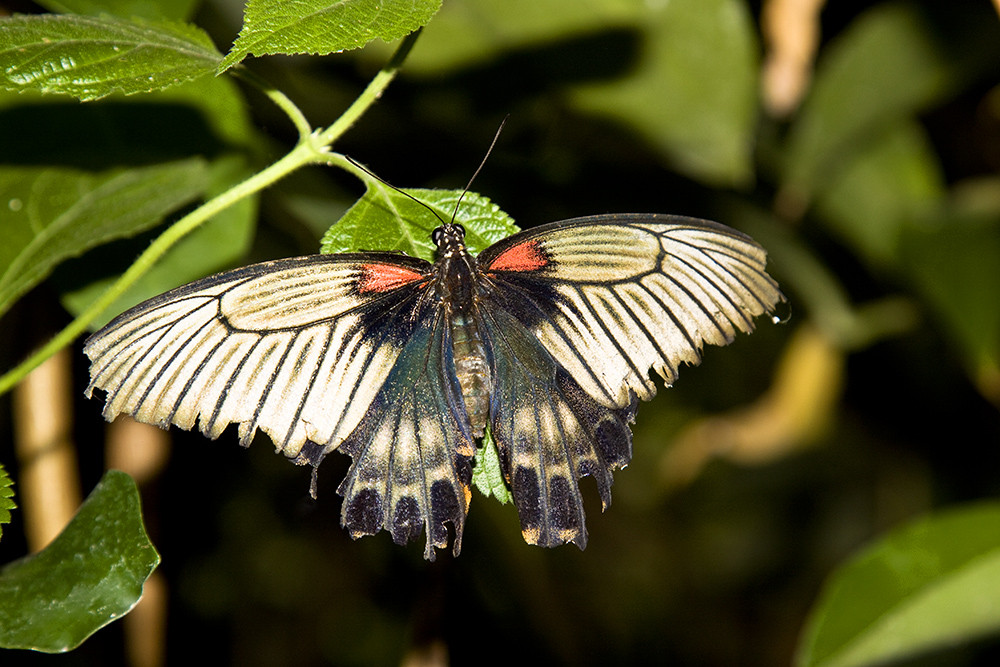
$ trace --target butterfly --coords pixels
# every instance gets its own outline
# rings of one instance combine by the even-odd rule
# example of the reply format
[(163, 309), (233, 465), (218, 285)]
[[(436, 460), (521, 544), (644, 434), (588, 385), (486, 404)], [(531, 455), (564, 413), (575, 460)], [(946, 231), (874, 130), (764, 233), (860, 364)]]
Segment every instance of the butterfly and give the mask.
[(474, 256), (467, 249), (461, 224), (445, 223), (431, 234), (438, 253), (434, 263), (397, 253), (373, 252), (306, 256), (266, 262), (218, 274), (161, 294), (120, 315), (85, 341), (85, 351), (92, 363), (88, 397), (96, 388), (106, 392), (105, 418), (124, 414), (161, 427), (197, 428), (212, 440), (236, 423), (241, 444), (248, 447), (258, 429), (269, 435), (278, 450), (298, 464), (314, 466), (311, 493), (316, 494), (316, 467), (335, 449), (354, 459), (337, 492), (343, 496), (341, 523), (354, 538), (385, 530), (401, 545), (426, 533), (425, 558), (433, 561), (437, 548), (448, 548), (450, 523), (454, 555), (458, 555), (471, 498), (471, 480), (477, 441), (489, 430), (527, 542), (549, 547), (571, 542), (584, 549), (587, 535), (579, 478), (594, 477), (604, 509), (611, 501), (612, 472), (630, 462), (636, 405), (657, 393), (650, 370), (671, 385), (681, 364), (698, 364), (704, 344), (726, 345), (785, 298), (765, 270), (766, 253), (752, 238), (719, 223), (663, 214), (612, 214), (563, 220), (513, 234)]

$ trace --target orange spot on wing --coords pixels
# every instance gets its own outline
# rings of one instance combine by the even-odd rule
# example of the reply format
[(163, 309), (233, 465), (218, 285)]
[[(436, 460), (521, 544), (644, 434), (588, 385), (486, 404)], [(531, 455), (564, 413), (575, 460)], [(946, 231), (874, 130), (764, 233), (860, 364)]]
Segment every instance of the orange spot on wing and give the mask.
[(488, 267), (488, 271), (531, 271), (543, 268), (549, 264), (548, 258), (540, 247), (538, 240), (532, 240), (512, 247), (500, 254)]
[(361, 277), (358, 283), (358, 290), (363, 293), (370, 292), (385, 292), (425, 278), (422, 274), (396, 265), (378, 264), (370, 264), (363, 267)]

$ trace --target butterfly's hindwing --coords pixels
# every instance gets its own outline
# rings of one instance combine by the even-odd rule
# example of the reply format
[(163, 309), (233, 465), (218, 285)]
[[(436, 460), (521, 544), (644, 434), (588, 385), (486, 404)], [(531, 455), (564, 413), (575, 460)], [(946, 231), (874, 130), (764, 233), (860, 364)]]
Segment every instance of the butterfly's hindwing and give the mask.
[(452, 356), (450, 332), (442, 310), (431, 302), (417, 317), (417, 325), (397, 359), (392, 371), (359, 425), (340, 448), (355, 460), (338, 491), (344, 498), (341, 521), (354, 537), (375, 533), (384, 528), (401, 545), (427, 531), (425, 557), (433, 561), (435, 547), (445, 548), (448, 543), (447, 523), (451, 523), (455, 532), (453, 552), (459, 554), (464, 523), (471, 495), (471, 463), (474, 447)]
[(491, 432), (498, 449), (504, 474), (511, 488), (525, 540), (533, 544), (551, 547), (573, 541), (583, 549), (587, 540), (584, 508), (577, 479), (585, 475), (593, 475), (605, 507), (610, 504), (611, 471), (627, 464), (631, 456), (631, 433), (629, 425), (635, 415), (636, 399), (620, 409), (602, 405), (586, 394), (525, 327), (502, 306), (507, 300), (495, 293), (496, 302), (488, 300), (482, 311), (483, 329), (493, 366), (494, 387), (491, 404)]
[[(90, 393), (96, 388), (107, 391), (105, 415), (109, 420), (121, 413), (164, 427), (172, 423), (189, 430), (196, 425), (210, 438), (218, 437), (229, 423), (238, 424), (241, 443), (248, 446), (257, 428), (268, 434), (281, 452), (300, 463), (315, 463), (352, 433), (393, 366), (405, 340), (405, 332), (378, 325), (392, 314), (413, 308), (422, 285), (416, 280), (430, 268), (426, 262), (394, 255), (368, 254), (294, 258), (256, 265), (214, 276), (160, 295), (124, 313), (88, 339), (84, 350), (92, 359)], [(378, 282), (373, 266), (390, 266), (398, 270), (390, 282)], [(303, 449), (309, 440), (322, 446)]]

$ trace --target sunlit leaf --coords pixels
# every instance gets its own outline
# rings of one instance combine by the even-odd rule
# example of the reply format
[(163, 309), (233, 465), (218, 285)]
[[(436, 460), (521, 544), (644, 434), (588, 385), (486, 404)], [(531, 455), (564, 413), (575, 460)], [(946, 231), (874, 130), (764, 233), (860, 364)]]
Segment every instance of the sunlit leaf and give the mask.
[(158, 165), (139, 167), (119, 167), (96, 173), (69, 167), (0, 166), (0, 226), (4, 231), (4, 241), (0, 246), (0, 314), (21, 295), (47, 276), (58, 263), (113, 238), (130, 235), (157, 224), (169, 213), (203, 193), (206, 179), (205, 162), (195, 157)]
[(455, 215), (455, 220), (466, 228), (466, 244), (475, 255), (495, 242), (518, 231), (511, 218), (487, 198), (474, 192), (467, 192), (458, 205), (462, 190), (407, 189), (406, 192), (424, 202), (426, 206), (389, 187), (378, 184), (370, 187), (363, 197), (323, 236), (321, 253), (333, 253), (366, 250), (398, 251), (429, 260), (434, 259), (434, 247), (430, 237), (433, 230)]
[(297, 2), (282, 0), (248, 0), (244, 15), (244, 25), (232, 49), (219, 66), (220, 71), (230, 68), (248, 55), (291, 54), (329, 54), (360, 47), (377, 38), (388, 42), (404, 36), (426, 24), (439, 8), (442, 0), (301, 0)]
[(123, 18), (139, 17), (149, 19), (160, 19), (183, 20), (190, 19), (200, 0), (36, 0), (37, 4), (53, 12), (91, 15), (95, 16), (107, 14)]
[(497, 449), (487, 428), (487, 434), (483, 441), (482, 446), (477, 449), (472, 477), (472, 484), (486, 497), (494, 496), (500, 503), (506, 504), (513, 501), (512, 495), (504, 479)]
[(99, 629), (129, 612), (141, 597), (143, 584), (158, 564), (159, 556), (146, 534), (142, 520), (138, 491), (132, 479), (123, 472), (109, 471), (102, 479), (61, 534), (44, 550), (7, 565), (0, 572), (0, 647), (28, 649), (52, 653), (72, 650)]
[(996, 603), (996, 592), (1000, 587), (1000, 504), (990, 503), (937, 514), (897, 529), (857, 555), (830, 578), (820, 599), (811, 614), (799, 648), (797, 663), (800, 667), (852, 667), (880, 663), (968, 641), (1000, 630), (1000, 607)]
[(98, 99), (116, 92), (131, 94), (154, 91), (176, 85), (214, 71), (221, 58), (209, 37), (197, 27), (188, 24), (73, 15), (9, 16), (0, 20), (0, 87), (7, 90), (30, 90), (71, 95), (85, 101)]

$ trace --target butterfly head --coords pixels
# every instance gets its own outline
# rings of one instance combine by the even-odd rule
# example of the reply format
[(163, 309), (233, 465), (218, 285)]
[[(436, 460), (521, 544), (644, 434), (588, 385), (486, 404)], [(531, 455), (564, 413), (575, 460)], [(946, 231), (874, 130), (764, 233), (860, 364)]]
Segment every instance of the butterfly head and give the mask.
[(437, 247), (437, 259), (435, 266), (437, 294), (448, 301), (455, 309), (464, 310), (467, 304), (471, 303), (477, 269), (475, 259), (468, 251), (465, 244), (465, 229), (458, 223), (448, 223), (432, 231), (432, 240)]
[(462, 254), (466, 253), (465, 238), (465, 229), (461, 224), (455, 223), (448, 223), (433, 230), (431, 237), (433, 242), (437, 247), (438, 258), (449, 258), (458, 254)]

